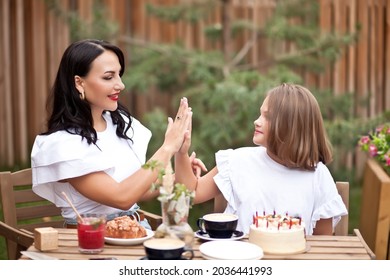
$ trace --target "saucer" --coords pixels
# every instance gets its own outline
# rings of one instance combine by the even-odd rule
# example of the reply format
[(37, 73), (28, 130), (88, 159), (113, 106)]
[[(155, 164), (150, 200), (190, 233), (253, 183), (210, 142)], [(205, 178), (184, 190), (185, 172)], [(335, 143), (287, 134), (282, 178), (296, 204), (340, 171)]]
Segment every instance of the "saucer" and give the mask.
[(195, 237), (197, 237), (203, 240), (210, 241), (215, 241), (230, 240), (234, 241), (235, 240), (239, 240), (245, 237), (244, 233), (240, 231), (235, 231), (232, 236), (233, 237), (227, 238), (213, 238), (211, 237), (206, 233), (199, 230), (195, 232)]
[(211, 260), (255, 260), (263, 258), (263, 252), (262, 248), (254, 244), (247, 242), (237, 242), (229, 240), (223, 240), (221, 241), (213, 241), (204, 243), (199, 246), (199, 249), (201, 253), (203, 258)]
[[(140, 260), (149, 260), (147, 256), (143, 256), (145, 257), (140, 258)], [(173, 259), (176, 260), (189, 260), (187, 259), (182, 257), (179, 259)]]

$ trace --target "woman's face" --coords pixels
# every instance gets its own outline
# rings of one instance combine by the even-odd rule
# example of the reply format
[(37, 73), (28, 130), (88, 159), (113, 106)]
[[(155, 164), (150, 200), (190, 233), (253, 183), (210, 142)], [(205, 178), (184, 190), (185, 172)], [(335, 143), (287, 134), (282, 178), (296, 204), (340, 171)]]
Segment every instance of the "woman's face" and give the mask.
[(101, 116), (102, 112), (105, 110), (113, 111), (117, 109), (119, 96), (120, 93), (125, 87), (119, 75), (121, 68), (117, 55), (111, 51), (105, 51), (93, 61), (89, 73), (83, 78), (76, 76), (76, 85), (79, 91), (83, 90), (85, 94), (85, 98), (91, 106), (92, 114), (94, 116)]
[(266, 97), (260, 109), (260, 116), (254, 121), (255, 129), (253, 137), (253, 143), (257, 145), (260, 145), (266, 147), (267, 142), (269, 125), (268, 114), (268, 97)]

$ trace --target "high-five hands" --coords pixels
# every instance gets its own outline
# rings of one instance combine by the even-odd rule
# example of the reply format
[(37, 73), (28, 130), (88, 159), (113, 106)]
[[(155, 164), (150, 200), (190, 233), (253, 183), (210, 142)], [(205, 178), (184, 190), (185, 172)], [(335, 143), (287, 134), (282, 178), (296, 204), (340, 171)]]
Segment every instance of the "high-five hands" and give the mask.
[(170, 117), (168, 119), (168, 126), (165, 134), (165, 138), (163, 146), (170, 152), (173, 154), (179, 151), (185, 141), (185, 139), (190, 132), (189, 129), (191, 125), (192, 119), (192, 109), (188, 105), (187, 98), (183, 97), (180, 102), (180, 105), (178, 111), (174, 120)]
[[(206, 172), (208, 171), (204, 163), (198, 158), (196, 158), (196, 153), (192, 152), (190, 159), (192, 170), (198, 179), (201, 175), (202, 171)], [(184, 140), (182, 145), (179, 151), (179, 153), (184, 154), (188, 154), (190, 146), (191, 146), (192, 123), (192, 114), (191, 117), (189, 124), (188, 122), (188, 127), (187, 131), (184, 136)], [(180, 119), (179, 114), (178, 117), (175, 117)], [(184, 100), (188, 103), (187, 99)], [(191, 109), (190, 106), (189, 109)]]

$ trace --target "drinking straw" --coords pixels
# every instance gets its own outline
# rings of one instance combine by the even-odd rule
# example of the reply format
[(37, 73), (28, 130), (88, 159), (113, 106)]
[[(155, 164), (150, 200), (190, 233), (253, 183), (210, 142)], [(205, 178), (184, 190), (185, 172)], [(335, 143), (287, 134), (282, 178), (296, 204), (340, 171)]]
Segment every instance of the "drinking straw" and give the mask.
[(74, 211), (77, 215), (78, 217), (82, 222), (83, 224), (84, 222), (84, 220), (83, 219), (72, 203), (65, 192), (62, 192), (63, 195)]

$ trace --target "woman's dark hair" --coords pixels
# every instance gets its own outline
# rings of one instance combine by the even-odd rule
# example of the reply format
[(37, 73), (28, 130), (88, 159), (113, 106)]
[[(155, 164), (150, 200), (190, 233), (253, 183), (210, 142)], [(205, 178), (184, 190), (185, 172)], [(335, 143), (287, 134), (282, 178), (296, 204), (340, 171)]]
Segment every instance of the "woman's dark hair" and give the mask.
[[(48, 99), (47, 106), (50, 115), (47, 126), (48, 131), (41, 135), (48, 135), (61, 130), (65, 130), (70, 133), (79, 135), (87, 140), (88, 144), (96, 144), (97, 138), (97, 133), (93, 126), (93, 120), (90, 106), (88, 101), (80, 98), (80, 94), (75, 85), (75, 76), (85, 77), (91, 69), (92, 62), (106, 50), (112, 51), (117, 55), (121, 68), (119, 75), (122, 76), (125, 69), (124, 56), (122, 51), (117, 47), (105, 41), (92, 39), (88, 39), (72, 43), (65, 51), (61, 60), (55, 81)], [(113, 123), (117, 125), (116, 133), (118, 137), (131, 140), (126, 134), (131, 125), (131, 115), (125, 106), (118, 102), (118, 106), (116, 110), (111, 112)], [(124, 119), (121, 114), (128, 117)], [(124, 120), (128, 118), (128, 123)]]

